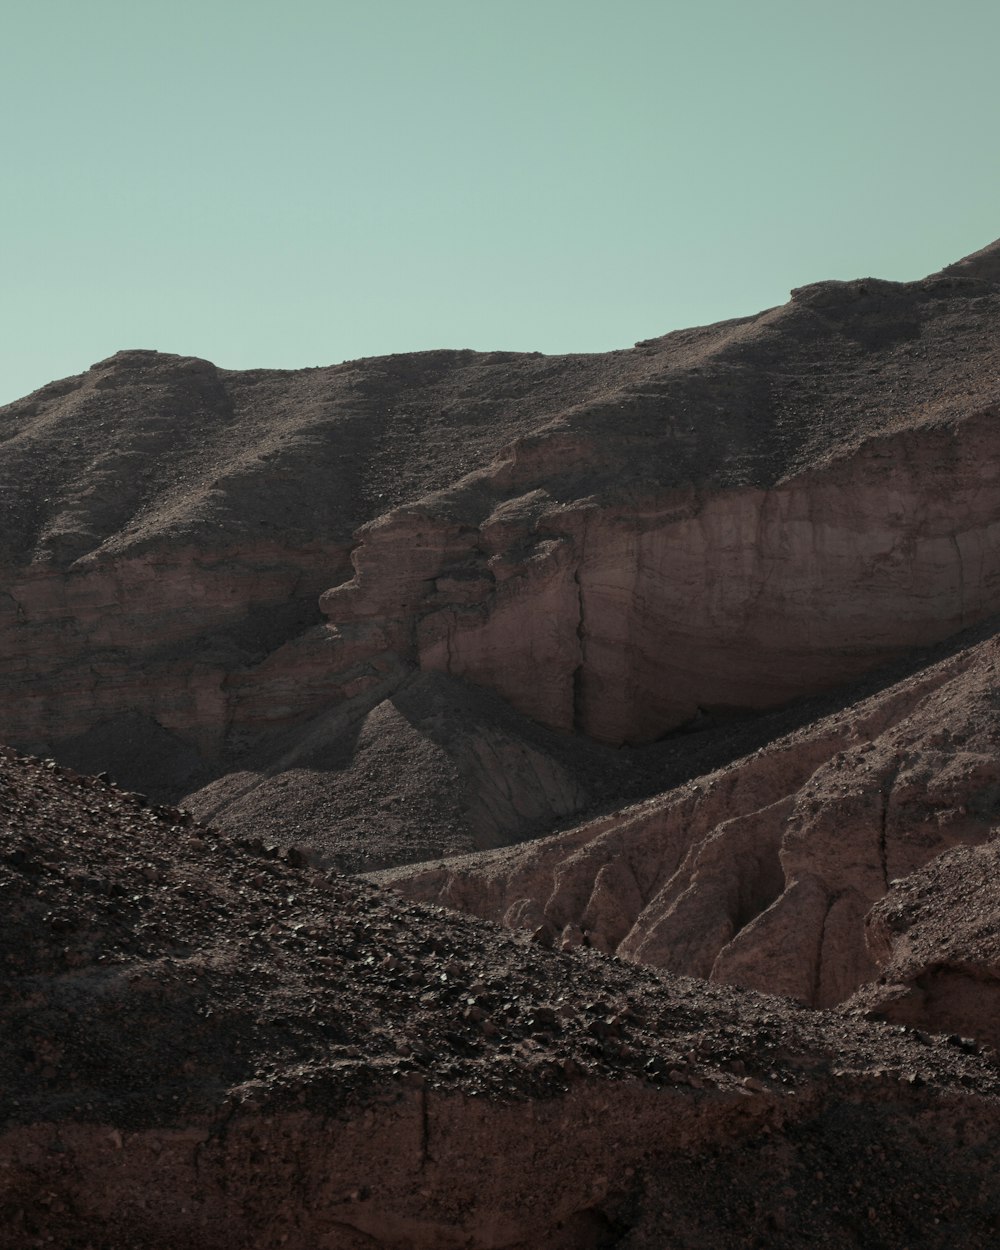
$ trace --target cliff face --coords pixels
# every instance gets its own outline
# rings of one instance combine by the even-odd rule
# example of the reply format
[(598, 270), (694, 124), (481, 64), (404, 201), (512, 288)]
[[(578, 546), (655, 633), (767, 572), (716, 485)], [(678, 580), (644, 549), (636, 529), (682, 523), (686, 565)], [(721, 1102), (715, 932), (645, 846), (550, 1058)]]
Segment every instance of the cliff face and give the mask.
[(848, 1244), (861, 1232), (886, 1244), (942, 1244), (923, 1236), (928, 1219), (952, 1245), (991, 1246), (1000, 1086), (995, 1068), (974, 1047), (914, 1036), (905, 1029), (804, 1011), (777, 999), (628, 968), (586, 950), (569, 957), (466, 918), (406, 903), (359, 880), (325, 874), (270, 856), (259, 844), (220, 835), (115, 787), (0, 750), (0, 877), (6, 917), (0, 936), (0, 1073), (4, 1094), (0, 1149), (0, 1246), (105, 1244), (195, 1250), (232, 1247), (537, 1250), (737, 1244), (748, 1232), (771, 1245)]
[[(538, 420), (538, 402), (529, 395), (540, 370), (563, 395), (587, 384), (588, 364), (448, 351), (306, 371), (230, 373), (204, 361), (127, 351), (0, 411), (1, 556), (0, 643), (5, 662), (0, 703), (4, 736), (27, 745), (114, 768), (141, 786), (177, 796), (245, 749), (247, 736), (296, 723), (380, 685), (370, 664), (354, 672), (349, 661), (332, 662), (317, 600), (322, 591), (349, 574), (353, 529), (393, 504), (445, 483)], [(150, 749), (135, 752), (137, 724)]]
[[(8, 663), (3, 721), (8, 739), (33, 744), (53, 743), (82, 734), (118, 716), (141, 712), (209, 758), (219, 755), (233, 697), (226, 688), (283, 642), (288, 632), (297, 633), (316, 615), (313, 602), (346, 550), (319, 545), (294, 551), (272, 543), (223, 550), (187, 547), (133, 557), (117, 557), (64, 571), (47, 565), (9, 572), (0, 606)], [(280, 677), (266, 692), (275, 703), (281, 702)], [(265, 685), (271, 670), (265, 668), (258, 676)]]
[[(613, 746), (649, 742), (717, 710), (769, 708), (848, 680), (911, 648), (929, 644), (1000, 610), (1000, 516), (995, 443), (1000, 347), (994, 248), (919, 283), (822, 283), (796, 291), (787, 306), (734, 322), (674, 334), (602, 356), (561, 357), (440, 351), (291, 373), (230, 373), (202, 361), (128, 351), (0, 411), (4, 570), (0, 606), (0, 715), (7, 739), (82, 765), (108, 767), (134, 785), (173, 798), (222, 783), (198, 805), (220, 818), (245, 777), (282, 772), (321, 719), (340, 725), (336, 757), (420, 673), (439, 673), (496, 693), (526, 720)], [(506, 841), (588, 807), (588, 788), (563, 778), (547, 745), (537, 819), (526, 823), (514, 802), (488, 835)], [(487, 779), (462, 798), (463, 835), (426, 845), (432, 855), (483, 844), (470, 811), (491, 804)], [(301, 836), (323, 833), (310, 816)]]
[[(789, 307), (717, 329), (709, 342), (640, 344), (636, 353), (662, 354), (659, 370), (620, 389), (618, 395), (567, 411), (548, 428), (518, 442), (501, 464), (417, 505), (399, 509), (361, 531), (353, 581), (324, 595), (320, 604), (349, 650), (391, 648), (427, 669), (446, 671), (497, 690), (520, 711), (547, 724), (613, 743), (649, 740), (689, 719), (702, 707), (768, 707), (851, 678), (909, 647), (935, 641), (998, 610), (997, 386), (996, 289), (980, 278), (935, 278), (920, 284), (822, 284), (794, 293)], [(953, 391), (947, 361), (957, 356), (962, 381)]]
[(833, 1007), (880, 973), (869, 948), (865, 917), (898, 879), (908, 879), (945, 850), (984, 842), (1000, 817), (1000, 729), (996, 708), (998, 642), (993, 637), (697, 781), (637, 806), (534, 843), (439, 865), (396, 869), (379, 877), (411, 898), (436, 902), (542, 935), (567, 950), (584, 942), (627, 959), (784, 995), (814, 1006)]
[[(558, 505), (537, 491), (503, 499), (504, 471), (419, 510), (404, 509), (367, 530), (354, 557), (356, 578), (321, 598), (322, 609), (354, 647), (367, 637), (374, 651), (387, 643), (427, 669), (444, 671), (495, 689), (523, 713), (548, 725), (613, 743), (651, 739), (694, 717), (700, 708), (773, 706), (848, 680), (910, 648), (934, 642), (1000, 609), (1000, 466), (997, 462), (998, 410), (991, 407), (954, 424), (873, 438), (848, 456), (765, 489), (744, 488), (707, 494), (692, 487), (622, 505), (591, 500)], [(549, 452), (554, 460), (566, 451), (560, 438)], [(535, 471), (540, 482), (547, 476), (544, 460)]]

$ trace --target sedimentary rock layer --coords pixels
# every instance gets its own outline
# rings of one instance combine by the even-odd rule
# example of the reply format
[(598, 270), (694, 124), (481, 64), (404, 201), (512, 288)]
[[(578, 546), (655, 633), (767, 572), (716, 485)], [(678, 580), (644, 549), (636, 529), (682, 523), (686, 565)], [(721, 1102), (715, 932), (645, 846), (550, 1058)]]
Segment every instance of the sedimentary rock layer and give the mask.
[(421, 667), (448, 672), (496, 689), (518, 709), (545, 724), (613, 743), (648, 740), (690, 719), (702, 707), (767, 707), (844, 682), (909, 648), (937, 641), (1000, 609), (1000, 467), (996, 464), (997, 411), (991, 408), (950, 426), (875, 438), (847, 457), (762, 490), (677, 491), (613, 506), (590, 500), (559, 504), (538, 489), (506, 499), (502, 470), (438, 501), (399, 511), (364, 532), (353, 581), (324, 595), (320, 605), (355, 650), (366, 636), (376, 652), (387, 647), (412, 657)]
[[(86, 767), (107, 767), (139, 788), (176, 799), (219, 780), (227, 803), (255, 777), (270, 778), (319, 721), (360, 728), (423, 671), (486, 687), (540, 725), (615, 745), (647, 742), (717, 709), (763, 709), (832, 686), (1000, 611), (1000, 509), (996, 462), (1000, 305), (994, 248), (919, 283), (823, 282), (794, 292), (787, 306), (716, 326), (678, 332), (605, 355), (555, 357), (436, 351), (292, 373), (223, 371), (204, 361), (129, 350), (0, 411), (0, 586), (0, 725), (8, 739)], [(478, 846), (477, 814), (492, 803), (489, 781), (463, 801), (464, 846)], [(571, 791), (586, 811), (586, 788), (554, 781), (536, 810), (564, 816)], [(497, 825), (498, 842), (525, 834), (517, 798)], [(457, 849), (443, 835), (424, 851)]]
[(993, 635), (862, 701), (726, 767), (654, 799), (529, 845), (379, 875), (409, 897), (439, 903), (533, 932), (567, 948), (584, 941), (628, 959), (710, 979), (780, 993), (816, 1006), (834, 1006), (879, 973), (866, 940), (865, 916), (897, 879), (908, 879), (945, 851), (986, 841), (1000, 816), (1000, 723), (997, 716), (999, 644)]

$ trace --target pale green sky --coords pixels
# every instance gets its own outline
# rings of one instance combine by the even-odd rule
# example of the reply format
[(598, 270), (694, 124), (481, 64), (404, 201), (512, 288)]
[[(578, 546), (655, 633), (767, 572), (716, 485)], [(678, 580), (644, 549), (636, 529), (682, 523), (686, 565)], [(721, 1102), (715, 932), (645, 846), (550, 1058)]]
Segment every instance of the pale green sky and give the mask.
[(0, 8), (0, 290), (0, 403), (132, 345), (199, 355), (227, 367), (295, 367), (439, 346), (546, 351), (607, 350), (684, 326), (750, 313), (785, 300), (790, 287), (827, 277), (916, 278), (1000, 237), (1000, 73), (1000, 7), (995, 0), (700, 0), (196, 0), (7, 0)]

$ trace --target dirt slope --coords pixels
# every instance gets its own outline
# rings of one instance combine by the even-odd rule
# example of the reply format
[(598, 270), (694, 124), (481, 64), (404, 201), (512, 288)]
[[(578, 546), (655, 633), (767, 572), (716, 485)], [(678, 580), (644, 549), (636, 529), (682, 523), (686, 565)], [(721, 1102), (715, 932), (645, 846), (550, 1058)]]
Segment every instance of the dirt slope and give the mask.
[(1000, 895), (997, 888), (1000, 847), (995, 829), (988, 845), (956, 847), (936, 858), (920, 871), (894, 883), (867, 918), (868, 946), (881, 972), (877, 980), (862, 987), (847, 1003), (849, 1009), (867, 1015), (942, 1031), (967, 1033), (1000, 1051)]
[[(575, 824), (581, 811), (606, 813), (633, 799), (663, 792), (756, 749), (840, 705), (836, 696), (799, 702), (791, 707), (761, 716), (705, 716), (659, 742), (624, 751), (546, 729), (518, 713), (494, 693), (443, 674), (418, 672), (407, 677), (386, 697), (359, 711), (339, 708), (281, 736), (270, 737), (245, 756), (244, 767), (184, 797), (184, 803), (197, 817), (244, 836), (250, 833), (270, 843), (300, 848), (317, 864), (356, 871), (509, 845)], [(95, 768), (110, 757), (89, 735), (87, 754), (74, 762)]]
[[(604, 355), (556, 357), (440, 351), (293, 372), (220, 370), (207, 362), (129, 350), (0, 410), (0, 535), (5, 563), (0, 601), (0, 724), (8, 740), (86, 768), (109, 768), (127, 784), (172, 801), (212, 787), (191, 802), (285, 840), (306, 836), (357, 864), (378, 808), (400, 788), (358, 796), (362, 811), (340, 853), (329, 842), (362, 766), (297, 768), (287, 805), (274, 791), (285, 758), (307, 760), (312, 734), (332, 743), (327, 762), (354, 736), (450, 782), (439, 811), (426, 796), (442, 786), (402, 787), (433, 837), (385, 833), (372, 848), (371, 864), (513, 841), (594, 806), (590, 778), (620, 771), (581, 748), (575, 763), (524, 726), (487, 729), (475, 709), (472, 749), (399, 711), (418, 674), (437, 673), (496, 693), (525, 719), (611, 744), (642, 743), (733, 706), (756, 711), (834, 687), (907, 651), (949, 636), (1000, 609), (1000, 518), (994, 477), (1000, 298), (995, 246), (918, 283), (820, 283), (798, 290), (784, 307), (711, 327), (682, 331)], [(497, 798), (497, 769), (469, 760), (497, 733), (526, 797)], [(649, 792), (641, 780), (623, 787), (626, 798)], [(391, 785), (390, 769), (374, 768), (379, 788)]]
[[(984, 638), (715, 772), (638, 805), (523, 846), (376, 874), (410, 898), (441, 903), (530, 932), (540, 930), (565, 949), (584, 942), (636, 962), (787, 995), (815, 1006), (834, 1006), (879, 974), (865, 927), (869, 910), (891, 890), (871, 923), (885, 926), (893, 898), (936, 898), (932, 862), (949, 850), (986, 842), (1000, 820), (1000, 713), (998, 709), (1000, 641), (988, 626)], [(971, 901), (956, 935), (960, 960), (990, 962), (996, 918), (990, 908)], [(924, 925), (942, 934), (959, 891), (952, 866), (939, 880), (950, 883)], [(995, 1033), (984, 1007), (977, 1031), (991, 1042)], [(930, 1013), (927, 1024), (938, 1028), (943, 1018)], [(968, 899), (982, 900), (984, 885)]]
[(0, 1049), (4, 1096), (0, 1245), (212, 1250), (238, 1245), (418, 1250), (422, 1247), (550, 1248), (824, 1244), (987, 1247), (997, 1234), (1000, 1085), (995, 1067), (971, 1045), (797, 1008), (780, 1000), (634, 968), (590, 951), (556, 953), (481, 922), (407, 903), (360, 881), (297, 868), (102, 783), (5, 751), (0, 756), (0, 885), (5, 901)]

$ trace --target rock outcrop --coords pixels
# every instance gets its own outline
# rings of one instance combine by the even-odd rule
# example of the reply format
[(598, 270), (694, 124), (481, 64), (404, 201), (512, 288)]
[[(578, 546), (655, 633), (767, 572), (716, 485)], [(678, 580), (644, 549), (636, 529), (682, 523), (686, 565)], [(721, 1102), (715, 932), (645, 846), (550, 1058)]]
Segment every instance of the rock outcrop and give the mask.
[(966, 1034), (1000, 1052), (1000, 899), (997, 888), (1000, 847), (994, 836), (988, 845), (952, 848), (917, 872), (896, 881), (867, 917), (868, 946), (880, 976), (860, 989), (847, 1005), (853, 1011), (937, 1032)]
[(1000, 642), (987, 628), (987, 638), (714, 773), (644, 803), (528, 845), (432, 865), (402, 868), (377, 875), (411, 898), (440, 903), (517, 928), (543, 931), (565, 948), (584, 942), (636, 962), (785, 995), (821, 1008), (839, 1004), (878, 973), (866, 940), (866, 915), (897, 879), (907, 880), (946, 850), (984, 842), (1000, 819), (1000, 725), (996, 699)]
[[(334, 673), (316, 598), (347, 573), (354, 528), (389, 506), (448, 482), (466, 464), (485, 459), (537, 418), (537, 404), (524, 396), (539, 368), (549, 377), (561, 367), (528, 356), (507, 389), (508, 357), (442, 352), (292, 373), (222, 371), (207, 362), (132, 350), (0, 410), (1, 557), (0, 632), (5, 673), (0, 708), (6, 738), (44, 747), (69, 745), (101, 728), (108, 743), (118, 720), (140, 715), (198, 755), (203, 771), (217, 765), (234, 737), (300, 720), (374, 686), (372, 671)], [(587, 375), (563, 363), (568, 393)], [(121, 731), (117, 750), (126, 766), (131, 734)], [(173, 777), (175, 791), (190, 778)]]
[[(290, 739), (330, 716), (356, 728), (421, 672), (438, 672), (493, 691), (529, 720), (613, 745), (647, 742), (719, 709), (762, 709), (836, 685), (1000, 611), (1000, 523), (995, 446), (1000, 348), (995, 247), (918, 283), (820, 283), (794, 292), (790, 304), (753, 317), (673, 334), (599, 357), (435, 352), (290, 373), (225, 371), (199, 360), (128, 351), (0, 411), (4, 576), (0, 607), (0, 722), (7, 739), (86, 767), (100, 760), (132, 785), (175, 800), (220, 780), (227, 795), (284, 758)], [(559, 781), (537, 811), (563, 813), (568, 791)], [(502, 819), (498, 841), (524, 836), (523, 816)], [(462, 814), (464, 847), (478, 846), (477, 816)], [(489, 785), (468, 800), (476, 810), (490, 804)], [(424, 851), (456, 850), (445, 836)]]
[[(396, 510), (361, 530), (352, 580), (320, 600), (349, 657), (386, 650), (496, 690), (522, 712), (548, 725), (616, 744), (650, 740), (710, 707), (767, 707), (847, 681), (906, 650), (940, 640), (1000, 610), (1000, 528), (996, 468), (1000, 290), (980, 279), (955, 277), (914, 284), (823, 284), (794, 293), (791, 305), (747, 322), (717, 328), (692, 361), (670, 337), (655, 344), (666, 367), (618, 394), (567, 412), (546, 429), (519, 441), (499, 465), (425, 501)], [(961, 396), (941, 385), (957, 332), (969, 336)]]

